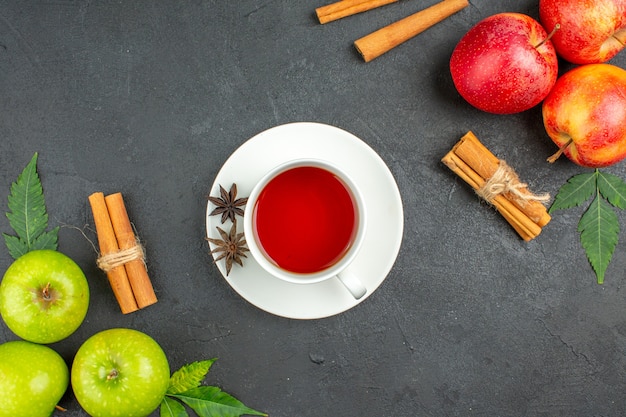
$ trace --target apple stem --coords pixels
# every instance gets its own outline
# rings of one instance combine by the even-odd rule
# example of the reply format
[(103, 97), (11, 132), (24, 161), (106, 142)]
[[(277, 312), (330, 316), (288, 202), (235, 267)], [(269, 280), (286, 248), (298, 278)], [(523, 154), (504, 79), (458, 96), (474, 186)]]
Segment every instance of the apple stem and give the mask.
[(49, 301), (51, 300), (50, 289), (50, 282), (48, 282), (44, 288), (42, 290), (42, 296), (45, 301)]
[(58, 405), (57, 406), (56, 404), (55, 409), (62, 412), (66, 412), (68, 410)]
[(560, 23), (557, 23), (551, 33), (543, 40), (538, 44), (535, 46), (535, 50), (536, 49), (540, 47), (553, 37), (557, 30), (558, 31), (560, 28)]
[(107, 376), (107, 380), (111, 380), (116, 378), (118, 375), (118, 371), (116, 369), (112, 369)]
[(571, 137), (557, 152), (548, 158), (547, 157), (547, 161), (550, 163), (554, 163), (563, 153), (568, 146), (574, 141)]

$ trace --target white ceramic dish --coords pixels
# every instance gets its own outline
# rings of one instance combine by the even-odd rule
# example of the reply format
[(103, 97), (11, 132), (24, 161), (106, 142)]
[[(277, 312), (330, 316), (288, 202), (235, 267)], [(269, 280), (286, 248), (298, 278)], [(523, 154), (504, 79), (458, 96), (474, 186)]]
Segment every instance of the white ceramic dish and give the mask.
[[(368, 298), (382, 283), (393, 266), (401, 244), (403, 229), (403, 211), (401, 197), (396, 183), (386, 164), (375, 151), (357, 137), (339, 128), (319, 123), (301, 122), (277, 126), (257, 134), (242, 145), (229, 157), (218, 173), (211, 190), (211, 195), (219, 197), (219, 184), (228, 190), (233, 183), (237, 184), (239, 198), (248, 196), (257, 181), (273, 167), (289, 160), (307, 157), (323, 159), (337, 164), (353, 179), (362, 192), (367, 212), (367, 232), (361, 249), (353, 265), (367, 289), (367, 294), (359, 300), (355, 299), (336, 278), (315, 284), (293, 284), (278, 279), (265, 272), (250, 255), (243, 259), (244, 267), (234, 264), (230, 273), (226, 275), (224, 262), (220, 261), (216, 264), (221, 273), (234, 290), (250, 303), (263, 310), (279, 316), (296, 319), (315, 319), (327, 317), (346, 311)], [(214, 207), (210, 201), (207, 206), (206, 219), (207, 236), (218, 239), (217, 225), (228, 232), (231, 226), (230, 220), (221, 225), (221, 216), (209, 216)], [(243, 232), (243, 218), (238, 218), (238, 231)]]

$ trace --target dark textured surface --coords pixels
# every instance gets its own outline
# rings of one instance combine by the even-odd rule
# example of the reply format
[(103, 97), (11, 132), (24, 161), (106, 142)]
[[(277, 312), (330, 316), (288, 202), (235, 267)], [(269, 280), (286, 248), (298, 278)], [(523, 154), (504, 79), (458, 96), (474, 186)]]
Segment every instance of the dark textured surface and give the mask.
[[(481, 202), (438, 161), (465, 132), (471, 129), (498, 156), (506, 159), (535, 190), (555, 193), (567, 178), (583, 170), (564, 159), (551, 166), (544, 159), (556, 149), (543, 131), (540, 108), (509, 116), (487, 115), (468, 106), (454, 90), (447, 66), (454, 45), (469, 28), (484, 17), (505, 10), (537, 15), (538, 0), (472, 1), (470, 7), (370, 63), (362, 62), (351, 43), (365, 34), (434, 3), (420, 0), (406, 1), (326, 25), (318, 24), (313, 13), (323, 2), (276, 0), (143, 1), (105, 2), (51, 0), (38, 2), (4, 1), (0, 2), (0, 188), (6, 196), (11, 184), (36, 150), (52, 225), (61, 225), (60, 250), (75, 259), (88, 275), (92, 296), (88, 318), (75, 334), (54, 346), (69, 363), (83, 340), (100, 329), (122, 326), (146, 331), (164, 347), (173, 369), (195, 360), (219, 357), (206, 380), (272, 417), (353, 416), (619, 416), (626, 410), (626, 297), (623, 287), (626, 259), (623, 242), (619, 242), (604, 285), (599, 286), (581, 248), (575, 226), (583, 209), (558, 212), (538, 239), (524, 244), (497, 213)], [(321, 320), (301, 321), (276, 317), (253, 307), (231, 289), (212, 262), (204, 239), (206, 196), (221, 165), (240, 144), (264, 129), (292, 121), (313, 121), (336, 125), (360, 137), (380, 154), (396, 178), (403, 198), (405, 221), (404, 240), (395, 266), (382, 286), (365, 302), (342, 314)], [(146, 310), (125, 316), (120, 313), (103, 274), (95, 266), (94, 234), (87, 196), (96, 191), (123, 193), (132, 219), (146, 247), (150, 271), (160, 302)], [(61, 403), (68, 417), (85, 415), (69, 391)], [(0, 342), (17, 338), (2, 323)], [(0, 264), (6, 269), (11, 260), (6, 250), (0, 250)], [(0, 216), (0, 231), (10, 232), (6, 217)], [(608, 171), (626, 176), (623, 163)], [(626, 67), (624, 52), (612, 62)]]

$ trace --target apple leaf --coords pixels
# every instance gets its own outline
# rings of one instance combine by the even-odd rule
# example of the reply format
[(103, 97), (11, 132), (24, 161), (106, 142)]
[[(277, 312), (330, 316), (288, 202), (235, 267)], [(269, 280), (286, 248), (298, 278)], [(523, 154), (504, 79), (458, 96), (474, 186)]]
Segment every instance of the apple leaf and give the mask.
[(602, 284), (604, 280), (604, 274), (609, 264), (616, 245), (618, 240), (619, 228), (619, 223), (616, 214), (598, 192), (590, 205), (581, 218), (578, 225), (578, 230), (581, 235), (581, 242), (586, 252), (588, 259), (592, 266), (597, 276), (598, 284)]
[(606, 173), (598, 172), (597, 186), (600, 193), (606, 199), (614, 206), (622, 209), (626, 209), (626, 184), (620, 177)]
[(201, 384), (216, 358), (208, 360), (195, 362), (185, 365), (171, 375), (168, 389), (160, 407), (160, 417), (188, 417), (187, 411), (181, 401), (192, 409), (201, 417), (238, 417), (244, 415), (250, 415), (267, 416), (267, 414), (251, 409), (230, 395), (213, 386), (202, 386)]
[(22, 255), (28, 252), (29, 250), (27, 243), (18, 237), (5, 234), (3, 234), (5, 241), (7, 247), (11, 256), (15, 259), (19, 258)]
[(11, 256), (16, 259), (30, 251), (40, 249), (57, 249), (58, 235), (58, 227), (46, 232), (48, 225), (48, 219), (42, 185), (36, 167), (38, 155), (36, 152), (16, 181), (11, 185), (11, 192), (8, 198), (8, 206), (10, 211), (6, 213), (10, 225), (17, 236), (3, 234), (5, 242)]
[(550, 208), (550, 212), (559, 209), (564, 209), (578, 206), (593, 196), (592, 201), (583, 214), (579, 221), (577, 230), (580, 234), (580, 239), (588, 260), (596, 274), (598, 285), (604, 282), (605, 274), (617, 244), (620, 230), (618, 218), (611, 206), (622, 209), (626, 208), (626, 182), (614, 175), (602, 172), (597, 169), (593, 173), (585, 174), (579, 174), (569, 179), (566, 184), (562, 186)]
[(160, 417), (189, 417), (189, 415), (182, 404), (175, 400), (166, 396), (161, 403), (160, 408)]
[(199, 386), (206, 376), (211, 366), (215, 361), (216, 359), (200, 361), (185, 365), (173, 374), (170, 380), (170, 384), (167, 391), (170, 395), (182, 393), (191, 389)]
[(238, 417), (244, 415), (248, 415), (267, 416), (267, 414), (251, 409), (230, 395), (222, 391), (218, 387), (208, 386), (200, 386), (180, 394), (172, 395), (190, 407), (201, 417)]
[(586, 173), (584, 174), (579, 174), (569, 179), (560, 189), (555, 197), (555, 199), (549, 210), (549, 212), (560, 209), (565, 209), (575, 207), (580, 205), (589, 199), (596, 190), (596, 173)]

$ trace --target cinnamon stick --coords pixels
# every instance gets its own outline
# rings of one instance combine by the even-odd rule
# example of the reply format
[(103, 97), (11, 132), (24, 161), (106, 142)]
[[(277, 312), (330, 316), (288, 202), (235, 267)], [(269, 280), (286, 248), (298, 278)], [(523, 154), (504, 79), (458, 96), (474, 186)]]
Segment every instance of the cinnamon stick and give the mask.
[(468, 6), (468, 0), (444, 0), (432, 6), (389, 25), (361, 38), (354, 42), (356, 48), (366, 62), (370, 61), (385, 53), (404, 42), (419, 34), (439, 22)]
[[(91, 194), (88, 199), (91, 206), (99, 244), (101, 256), (119, 251), (119, 249), (103, 193), (99, 192)], [(134, 297), (126, 271), (123, 265), (111, 268), (106, 272), (111, 288), (123, 314), (127, 314), (139, 309)]]
[[(442, 162), (476, 191), (481, 191), (485, 185), (492, 177), (503, 161), (494, 156), (476, 137), (472, 132), (468, 132), (442, 159)], [(504, 192), (497, 194), (489, 201), (525, 241), (530, 241), (539, 235), (543, 227), (551, 220), (544, 205), (532, 199), (536, 197), (525, 187), (518, 183), (515, 189), (526, 199), (522, 200), (511, 192)]]
[[(492, 177), (498, 168), (500, 160), (487, 149), (472, 132), (467, 132), (453, 148), (453, 152), (463, 160), (470, 166), (472, 166), (481, 177), (487, 179)], [(522, 200), (514, 198), (510, 193), (505, 193), (505, 197), (510, 200), (533, 221), (542, 227), (550, 221), (551, 217), (547, 212), (546, 207), (538, 201), (530, 200)], [(521, 193), (529, 196), (533, 194), (525, 187), (517, 190)]]
[(340, 1), (317, 8), (316, 12), (319, 22), (323, 24), (346, 17), (359, 13), (361, 13), (388, 4), (397, 2), (399, 0), (340, 0)]
[(105, 196), (105, 200), (117, 242), (120, 250), (124, 250), (135, 248), (141, 253), (141, 257), (137, 257), (125, 263), (124, 266), (137, 304), (140, 309), (153, 304), (157, 302), (157, 298), (150, 280), (143, 257), (143, 249), (138, 245), (138, 241), (130, 222), (121, 192)]
[[(513, 228), (524, 241), (530, 241), (540, 234), (541, 228), (533, 222), (519, 210), (516, 206), (501, 195), (497, 195), (491, 203), (496, 209)], [(461, 159), (452, 152), (448, 152), (441, 161), (475, 190), (480, 189), (486, 181), (479, 175)]]

